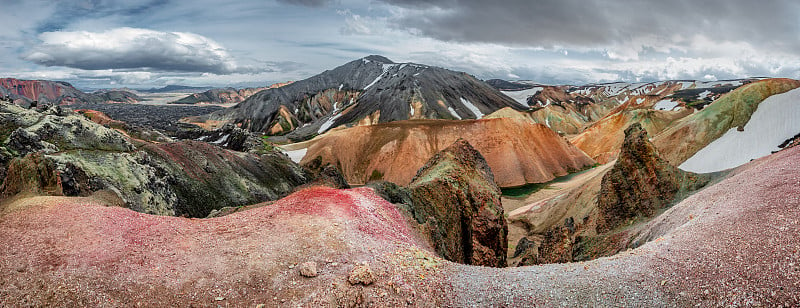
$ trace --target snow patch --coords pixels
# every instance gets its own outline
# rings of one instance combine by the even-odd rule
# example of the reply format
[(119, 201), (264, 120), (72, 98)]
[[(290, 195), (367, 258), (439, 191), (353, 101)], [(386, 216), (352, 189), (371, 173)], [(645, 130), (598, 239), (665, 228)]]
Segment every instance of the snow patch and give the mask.
[(645, 99), (646, 98), (638, 98), (637, 97), (636, 102), (637, 105), (642, 103)]
[(698, 94), (698, 98), (702, 99), (703, 98), (707, 97), (708, 95), (712, 93), (711, 91), (707, 90), (705, 91), (704, 91)]
[(551, 126), (549, 121), (549, 117), (546, 117), (545, 122), (546, 125), (549, 129)]
[(778, 145), (800, 132), (800, 102), (800, 89), (795, 89), (788, 92), (771, 96), (761, 102), (742, 131), (732, 128), (723, 135), (705, 147), (678, 167), (683, 170), (702, 173), (719, 171), (739, 166), (753, 159), (760, 158), (780, 149)]
[(338, 86), (338, 91), (341, 91), (343, 87), (343, 84), (340, 84), (339, 88)]
[(500, 91), (504, 94), (512, 98), (518, 102), (524, 104), (526, 104), (529, 97), (535, 95), (544, 89), (541, 87), (535, 87), (533, 88), (524, 90), (516, 91)]
[(462, 97), (461, 96), (460, 100), (465, 107), (466, 107), (475, 115), (476, 119), (481, 119), (484, 115), (477, 107), (468, 100)]
[(224, 143), (229, 139), (230, 135), (231, 134), (227, 134), (220, 139), (216, 141), (210, 142), (211, 144), (215, 144), (220, 145)]
[(396, 64), (382, 64), (382, 73), (376, 77), (376, 79), (371, 82), (371, 83), (364, 87), (364, 91), (365, 90), (372, 86), (380, 80), (381, 80), (388, 70), (398, 65)]
[(291, 160), (297, 163), (301, 163), (300, 162), (305, 156), (307, 152), (307, 148), (303, 148), (301, 149), (289, 151), (285, 150), (283, 151), (288, 155)]
[(678, 104), (678, 103), (674, 101), (668, 100), (661, 100), (655, 104), (653, 108), (656, 110), (672, 110), (679, 105)]
[(410, 116), (414, 116), (415, 112), (415, 110), (412, 104), (409, 104), (410, 112)]
[(448, 107), (448, 111), (450, 112), (452, 116), (460, 120), (462, 119), (456, 112), (452, 107)]

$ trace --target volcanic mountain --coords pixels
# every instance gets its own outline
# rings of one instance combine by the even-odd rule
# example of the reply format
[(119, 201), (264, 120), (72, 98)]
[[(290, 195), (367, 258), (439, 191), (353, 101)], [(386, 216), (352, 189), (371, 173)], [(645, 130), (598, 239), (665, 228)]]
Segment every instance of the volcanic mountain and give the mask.
[(276, 88), (292, 83), (277, 83), (266, 87), (248, 88), (237, 89), (232, 87), (211, 89), (203, 92), (195, 93), (170, 103), (173, 104), (197, 104), (201, 103), (212, 104), (236, 104), (241, 102), (256, 93), (266, 89)]
[(264, 132), (270, 135), (283, 135), (292, 140), (303, 140), (341, 125), (370, 124), (412, 119), (476, 119), (504, 107), (510, 107), (521, 110), (528, 109), (490, 86), (468, 74), (431, 66), (409, 63), (396, 63), (382, 56), (373, 55), (347, 63), (334, 69), (280, 88), (264, 90), (252, 96), (237, 106), (194, 120), (201, 121), (216, 121), (237, 123), (247, 130)]
[(301, 165), (307, 165), (318, 159), (320, 164), (330, 164), (338, 166), (350, 184), (363, 184), (372, 180), (385, 180), (403, 185), (408, 184), (417, 171), (435, 153), (447, 147), (459, 138), (464, 138), (483, 155), (494, 173), (494, 179), (499, 187), (510, 187), (533, 183), (541, 183), (594, 164), (593, 160), (563, 138), (544, 125), (508, 118), (474, 120), (420, 120), (400, 121), (367, 126), (361, 126), (330, 132), (311, 141)]
[(0, 97), (6, 97), (17, 104), (24, 106), (29, 106), (34, 100), (41, 104), (54, 105), (59, 105), (79, 103), (131, 102), (136, 102), (141, 99), (135, 94), (127, 91), (116, 90), (100, 91), (92, 93), (85, 93), (75, 88), (69, 83), (57, 81), (39, 80), (23, 80), (11, 78), (0, 78)]

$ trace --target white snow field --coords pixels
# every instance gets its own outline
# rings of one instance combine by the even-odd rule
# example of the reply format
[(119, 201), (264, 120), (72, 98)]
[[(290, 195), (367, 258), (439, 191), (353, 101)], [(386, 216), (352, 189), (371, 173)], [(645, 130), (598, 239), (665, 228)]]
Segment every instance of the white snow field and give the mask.
[(303, 149), (293, 150), (283, 150), (290, 158), (290, 159), (296, 163), (301, 163), (299, 162), (303, 159), (307, 152), (307, 148), (301, 148)]
[(541, 87), (535, 87), (530, 89), (518, 91), (500, 91), (504, 94), (514, 99), (518, 102), (524, 105), (527, 105), (527, 101), (528, 97), (532, 96), (544, 89)]
[(658, 102), (653, 106), (653, 109), (658, 110), (671, 110), (676, 109), (674, 108), (678, 106), (678, 103), (674, 101), (670, 100), (662, 100)]
[(742, 131), (738, 131), (735, 127), (726, 132), (723, 136), (715, 140), (678, 167), (683, 170), (700, 173), (714, 172), (736, 167), (748, 162), (752, 159), (758, 158), (768, 155), (773, 151), (779, 150), (779, 145), (786, 140), (800, 133), (800, 88), (783, 93), (771, 96), (761, 102)]

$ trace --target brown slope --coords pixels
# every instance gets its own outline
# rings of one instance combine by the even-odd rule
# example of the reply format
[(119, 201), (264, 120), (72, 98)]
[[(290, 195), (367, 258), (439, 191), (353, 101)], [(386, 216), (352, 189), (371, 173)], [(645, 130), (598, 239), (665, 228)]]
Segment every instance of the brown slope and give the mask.
[(643, 109), (625, 110), (623, 109), (615, 113), (609, 115), (591, 126), (578, 135), (569, 140), (599, 163), (605, 163), (614, 159), (619, 152), (625, 136), (624, 130), (632, 124), (637, 123), (641, 124), (648, 132), (652, 136), (661, 132), (667, 128), (677, 120), (691, 114), (691, 110), (685, 109), (678, 111), (666, 111)]
[(323, 165), (329, 163), (339, 166), (349, 183), (357, 185), (373, 180), (385, 180), (402, 185), (408, 184), (418, 169), (434, 154), (450, 145), (459, 138), (464, 138), (484, 155), (495, 176), (495, 180), (500, 187), (509, 187), (546, 182), (556, 177), (581, 169), (594, 163), (589, 157), (544, 125), (506, 118), (493, 119), (455, 121), (445, 120), (412, 120), (357, 127), (332, 132), (320, 137), (310, 146), (300, 165), (306, 165), (318, 158)]

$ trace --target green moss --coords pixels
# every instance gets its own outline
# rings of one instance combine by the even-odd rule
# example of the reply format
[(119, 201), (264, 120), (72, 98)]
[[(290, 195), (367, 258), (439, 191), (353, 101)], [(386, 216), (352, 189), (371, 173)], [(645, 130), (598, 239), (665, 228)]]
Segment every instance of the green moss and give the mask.
[(383, 179), (383, 173), (377, 170), (373, 170), (369, 178), (369, 181), (374, 181)]

